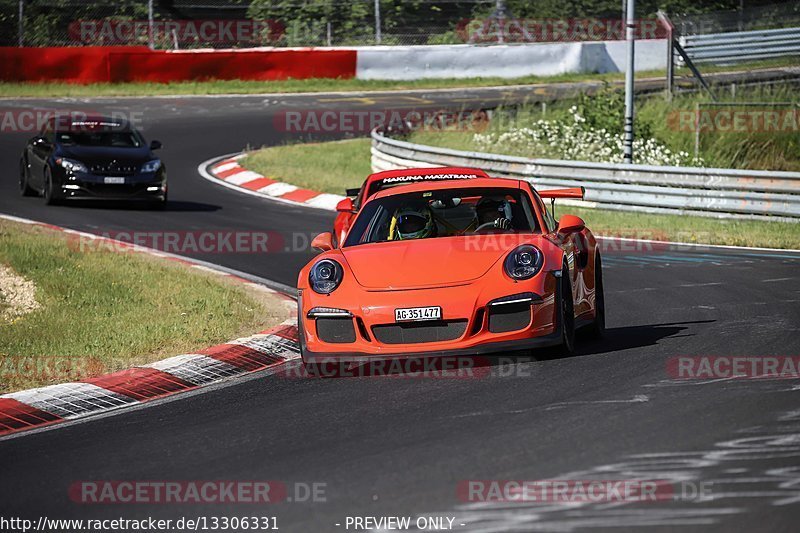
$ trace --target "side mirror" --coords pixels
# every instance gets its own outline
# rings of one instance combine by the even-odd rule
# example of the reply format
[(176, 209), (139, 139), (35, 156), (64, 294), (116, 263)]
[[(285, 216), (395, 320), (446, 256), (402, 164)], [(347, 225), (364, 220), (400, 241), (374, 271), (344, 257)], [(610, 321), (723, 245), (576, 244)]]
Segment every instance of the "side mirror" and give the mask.
[(325, 232), (318, 235), (312, 240), (311, 245), (312, 248), (322, 251), (328, 251), (333, 249), (332, 234), (329, 232)]
[(354, 209), (353, 202), (351, 198), (347, 197), (342, 200), (337, 204), (336, 209), (337, 212), (345, 212), (352, 213)]
[(156, 140), (152, 140), (150, 144), (150, 149), (152, 150), (156, 150), (161, 148), (162, 147), (162, 143), (160, 141)]
[(585, 228), (585, 222), (579, 217), (567, 214), (562, 216), (559, 220), (557, 229), (558, 233), (565, 234), (580, 232)]

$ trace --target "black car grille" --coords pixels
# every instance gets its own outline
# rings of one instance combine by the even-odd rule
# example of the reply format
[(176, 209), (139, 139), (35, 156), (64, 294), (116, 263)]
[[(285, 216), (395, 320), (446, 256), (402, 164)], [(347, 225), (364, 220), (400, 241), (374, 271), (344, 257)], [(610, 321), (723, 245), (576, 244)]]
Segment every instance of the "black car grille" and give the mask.
[(126, 163), (110, 162), (112, 163), (103, 163), (91, 165), (90, 170), (93, 174), (107, 176), (130, 176), (136, 174), (139, 166)]
[(352, 318), (316, 318), (316, 329), (318, 337), (324, 342), (333, 343), (353, 343), (356, 339), (355, 330)]
[(492, 307), (489, 311), (488, 329), (492, 333), (501, 333), (523, 329), (529, 325), (531, 321), (531, 306), (529, 302), (525, 302)]
[(467, 319), (457, 320), (377, 325), (372, 328), (375, 338), (380, 342), (386, 344), (410, 344), (449, 341), (457, 339), (463, 335), (467, 327)]

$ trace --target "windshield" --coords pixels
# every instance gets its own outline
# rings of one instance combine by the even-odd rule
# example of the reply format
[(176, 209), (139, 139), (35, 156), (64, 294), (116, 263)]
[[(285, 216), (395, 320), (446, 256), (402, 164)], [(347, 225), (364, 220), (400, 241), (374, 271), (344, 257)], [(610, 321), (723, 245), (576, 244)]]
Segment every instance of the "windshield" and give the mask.
[(529, 198), (524, 192), (517, 188), (460, 188), (431, 191), (421, 191), (384, 197), (370, 201), (360, 213), (344, 244), (346, 246), (386, 241), (437, 238), (486, 233), (536, 233), (538, 229)]
[(137, 148), (143, 146), (144, 142), (140, 135), (137, 132), (129, 130), (117, 130), (101, 129), (103, 130), (85, 131), (61, 131), (57, 133), (57, 141), (63, 144), (72, 145), (102, 147)]

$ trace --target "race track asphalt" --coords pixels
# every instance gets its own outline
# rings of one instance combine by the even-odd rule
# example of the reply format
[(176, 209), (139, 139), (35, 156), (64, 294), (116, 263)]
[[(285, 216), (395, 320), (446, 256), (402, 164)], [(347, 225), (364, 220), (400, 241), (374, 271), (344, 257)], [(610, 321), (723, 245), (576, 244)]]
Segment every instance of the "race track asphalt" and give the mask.
[[(800, 253), (608, 245), (605, 250), (608, 333), (605, 340), (580, 342), (578, 355), (565, 359), (510, 359), (460, 379), (395, 377), (307, 379), (260, 374), (147, 406), (0, 441), (0, 517), (97, 518), (277, 516), (280, 531), (341, 531), (347, 516), (428, 515), (455, 516), (455, 531), (571, 531), (600, 528), (699, 531), (794, 531), (800, 517), (800, 382), (795, 379), (670, 380), (668, 364), (675, 356), (800, 356)], [(448, 93), (400, 97), (312, 96), (120, 99), (2, 102), (6, 106), (142, 111), (146, 135), (164, 142), (162, 156), (169, 169), (171, 206), (159, 213), (122, 206), (44, 206), (40, 198), (20, 198), (17, 192), (16, 160), (28, 134), (0, 134), (0, 155), (8, 170), (0, 185), (0, 212), (92, 232), (129, 231), (271, 231), (289, 238), (296, 233), (311, 235), (330, 228), (332, 213), (271, 202), (232, 191), (201, 179), (196, 170), (201, 161), (252, 146), (276, 144), (292, 138), (274, 128), (274, 116), (285, 109), (464, 105)], [(73, 483), (87, 480), (274, 480), (325, 484), (325, 501), (255, 505), (142, 504), (90, 505), (71, 502), (67, 491)], [(555, 479), (666, 479), (687, 490), (684, 499), (654, 503), (590, 504), (474, 503), (462, 501), (456, 490), (462, 480)], [(294, 286), (298, 268), (313, 254), (291, 249), (263, 254), (208, 254), (200, 258)], [(483, 90), (469, 94), (469, 105), (495, 105), (499, 99), (527, 97)], [(708, 498), (689, 498), (688, 491), (705, 483)]]

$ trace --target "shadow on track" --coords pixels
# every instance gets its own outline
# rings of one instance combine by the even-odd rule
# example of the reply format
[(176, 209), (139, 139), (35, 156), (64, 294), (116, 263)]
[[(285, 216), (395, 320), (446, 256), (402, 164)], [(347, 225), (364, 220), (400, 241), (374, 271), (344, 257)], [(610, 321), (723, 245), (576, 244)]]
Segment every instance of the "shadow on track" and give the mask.
[(715, 322), (715, 320), (692, 321), (620, 327), (606, 329), (603, 339), (585, 341), (581, 338), (577, 344), (575, 356), (584, 356), (625, 350), (629, 349), (646, 347), (655, 345), (664, 338), (673, 337), (689, 328), (693, 324), (706, 324)]
[(105, 209), (121, 211), (143, 211), (166, 212), (211, 212), (220, 210), (221, 206), (213, 204), (189, 201), (171, 200), (163, 207), (154, 208), (145, 202), (119, 201), (85, 200), (72, 200), (74, 201), (64, 202), (59, 206), (99, 209)]
[[(331, 361), (305, 367), (299, 362), (294, 362), (284, 367), (277, 376), (293, 378), (330, 379), (380, 377), (411, 378), (422, 377), (439, 379), (512, 375), (507, 369), (516, 365), (550, 361), (563, 357), (557, 347), (529, 351), (500, 353), (486, 356), (443, 357), (399, 359), (380, 361)], [(606, 329), (604, 339), (579, 342), (574, 358), (656, 345), (662, 339), (674, 336), (686, 330), (691, 324), (706, 324), (716, 322), (713, 320), (655, 324)]]

